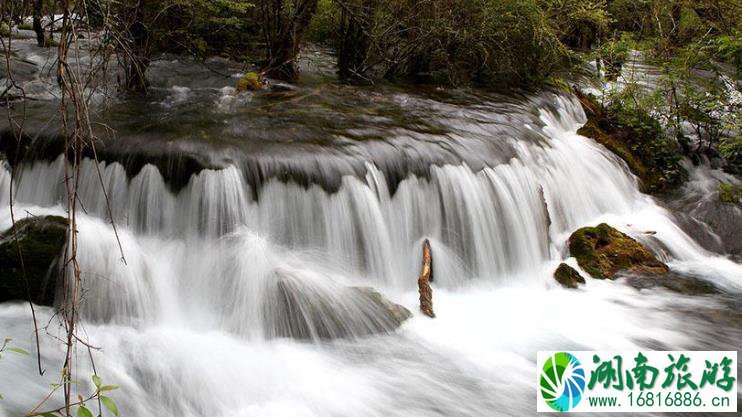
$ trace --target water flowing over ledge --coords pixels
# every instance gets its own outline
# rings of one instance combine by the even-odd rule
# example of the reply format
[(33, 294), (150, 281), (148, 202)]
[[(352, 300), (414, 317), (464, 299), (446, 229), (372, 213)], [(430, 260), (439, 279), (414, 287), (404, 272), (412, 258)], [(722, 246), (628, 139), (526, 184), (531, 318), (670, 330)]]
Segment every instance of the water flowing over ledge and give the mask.
[[(554, 287), (550, 274), (565, 255), (564, 241), (576, 227), (607, 221), (653, 248), (671, 267), (689, 271), (732, 293), (742, 290), (742, 266), (702, 249), (674, 223), (672, 215), (638, 190), (636, 181), (619, 158), (575, 132), (586, 118), (572, 97), (550, 95), (551, 104), (538, 109), (538, 122), (514, 130), (528, 137), (488, 137), (492, 142), (506, 143), (511, 155), (485, 163), (474, 155), (457, 162), (427, 165), (424, 173), (409, 172), (396, 181), (371, 158), (359, 172), (337, 176), (337, 188), (266, 178), (257, 185), (239, 164), (196, 172), (175, 192), (158, 169), (146, 164), (132, 176), (120, 162), (103, 162), (100, 167), (128, 264), (122, 264), (93, 162), (87, 160), (82, 167), (81, 202), (85, 212), (79, 223), (80, 258), (86, 292), (84, 307), (88, 330), (107, 351), (96, 354), (134, 400), (127, 406), (132, 415), (152, 414), (142, 406), (159, 397), (157, 415), (204, 415), (213, 405), (216, 415), (420, 415), (443, 409), (447, 415), (480, 416), (502, 404), (505, 393), (497, 390), (508, 384), (512, 397), (531, 398), (530, 362), (536, 350), (557, 344), (566, 348), (616, 348), (650, 343), (691, 344), (686, 332), (674, 330), (679, 318), (665, 312), (668, 304), (692, 309), (702, 301), (653, 293), (634, 299), (632, 290), (617, 283), (590, 280), (585, 290), (569, 292)], [(396, 334), (359, 339), (375, 327), (390, 328), (365, 300), (346, 293), (349, 287), (372, 285), (413, 310), (420, 244), (427, 237), (433, 246), (438, 319), (433, 322), (416, 316)], [(14, 188), (18, 213), (62, 213), (63, 157), (50, 162), (38, 161), (20, 165)], [(327, 303), (341, 311), (340, 320), (306, 311), (290, 313), (308, 319), (311, 331), (337, 325), (335, 330), (355, 337), (330, 344), (302, 345), (281, 338), (287, 329), (277, 305), (286, 282), (310, 299), (307, 305)], [(25, 316), (19, 305), (0, 308), (7, 331), (17, 332)], [(16, 410), (42, 388), (29, 382), (26, 395), (14, 395), (9, 410)], [(0, 168), (0, 202), (6, 204), (10, 189), (9, 167)], [(533, 412), (523, 400), (521, 407), (505, 402), (504, 414), (519, 415)], [(568, 329), (557, 324), (569, 317), (581, 317), (583, 325)], [(503, 381), (494, 370), (507, 368), (514, 381)], [(8, 214), (2, 211), (0, 229), (10, 225)], [(482, 318), (492, 325), (492, 332), (481, 332)], [(407, 398), (392, 400), (402, 385)], [(321, 394), (332, 389), (340, 404)], [(425, 149), (447, 154), (440, 144)], [(182, 380), (206, 382), (182, 385)], [(11, 388), (0, 382), (0, 392)]]

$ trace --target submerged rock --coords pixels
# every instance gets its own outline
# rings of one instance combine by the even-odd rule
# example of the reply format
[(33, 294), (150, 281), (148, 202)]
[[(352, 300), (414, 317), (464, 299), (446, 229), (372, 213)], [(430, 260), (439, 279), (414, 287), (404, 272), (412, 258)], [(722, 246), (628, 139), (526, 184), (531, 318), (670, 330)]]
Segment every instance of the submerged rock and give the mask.
[(263, 310), (267, 337), (287, 337), (301, 339), (331, 339), (363, 336), (372, 334), (393, 332), (401, 323), (412, 315), (407, 309), (388, 300), (373, 288), (363, 287), (346, 287), (322, 283), (312, 283), (285, 271), (276, 272), (276, 279), (274, 291), (269, 291)]
[(59, 266), (58, 261), (62, 256), (67, 237), (68, 219), (57, 216), (27, 218), (17, 221), (12, 228), (0, 234), (0, 302), (15, 300), (29, 300), (37, 304), (51, 306), (54, 302)]
[(722, 291), (711, 283), (699, 277), (689, 274), (672, 271), (667, 274), (659, 275), (625, 274), (619, 274), (620, 276), (625, 275), (627, 284), (639, 290), (655, 288), (660, 287), (681, 294), (691, 296), (696, 296), (714, 294), (718, 294)]
[(623, 271), (628, 271), (650, 275), (667, 273), (669, 269), (664, 263), (660, 261), (643, 245), (625, 234), (604, 223), (594, 227), (585, 227), (577, 230), (569, 237), (569, 249), (571, 256), (575, 257), (580, 267), (596, 279), (615, 279), (618, 272)]
[(585, 284), (585, 279), (580, 275), (578, 271), (573, 268), (565, 263), (561, 263), (558, 267), (554, 273), (554, 279), (558, 282), (563, 286), (567, 288), (577, 288), (579, 284)]

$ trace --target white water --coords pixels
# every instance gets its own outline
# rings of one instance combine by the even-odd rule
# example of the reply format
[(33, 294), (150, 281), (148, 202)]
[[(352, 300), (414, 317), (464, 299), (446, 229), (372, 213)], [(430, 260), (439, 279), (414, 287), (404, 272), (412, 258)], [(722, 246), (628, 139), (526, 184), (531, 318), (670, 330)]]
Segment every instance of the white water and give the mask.
[[(535, 354), (538, 349), (613, 349), (654, 346), (680, 348), (693, 345), (694, 324), (672, 314), (671, 310), (713, 306), (714, 301), (668, 294), (659, 290), (638, 292), (618, 282), (589, 281), (583, 289), (569, 292), (556, 286), (550, 274), (565, 255), (564, 241), (576, 227), (605, 221), (654, 247), (671, 266), (703, 277), (730, 292), (742, 291), (742, 266), (705, 251), (675, 225), (669, 213), (637, 191), (636, 181), (619, 159), (575, 132), (585, 119), (576, 101), (556, 97), (558, 113), (541, 110), (547, 145), (516, 141), (517, 158), (473, 173), (466, 165), (431, 167), (430, 180), (414, 177), (403, 180), (392, 197), (383, 175), (370, 164), (365, 178), (344, 177), (339, 191), (331, 195), (318, 186), (302, 187), (273, 180), (252, 191), (237, 168), (200, 172), (177, 195), (169, 191), (157, 169), (149, 165), (129, 181), (119, 163), (100, 166), (126, 259), (125, 266), (107, 218), (106, 203), (92, 162), (84, 165), (81, 202), (88, 214), (81, 216), (79, 242), (86, 292), (84, 328), (92, 344), (104, 348), (95, 354), (99, 375), (123, 386), (116, 398), (128, 416), (336, 416), (521, 415), (534, 413), (532, 380)], [(422, 239), (430, 238), (433, 248), (435, 321), (416, 315), (393, 334), (312, 343), (279, 338), (286, 325), (275, 320), (276, 282), (286, 278), (319, 304), (326, 300), (344, 318), (336, 332), (360, 336), (384, 319), (346, 291), (349, 286), (372, 286), (416, 312), (416, 277)], [(33, 377), (33, 359), (5, 356), (0, 364), (2, 375), (17, 375), (19, 380), (0, 379), (0, 415), (18, 415), (43, 397), (58, 368), (61, 349), (55, 340), (44, 336), (42, 352), (49, 371), (45, 377)], [(23, 168), (16, 182), (16, 213), (61, 213), (63, 159)], [(32, 343), (27, 305), (0, 306), (0, 330), (30, 350)], [(0, 169), (0, 202), (7, 204), (9, 173)], [(89, 375), (87, 351), (78, 351), (78, 375)], [(2, 231), (11, 223), (5, 210), (0, 218)], [(50, 312), (42, 308), (40, 321), (47, 323)]]

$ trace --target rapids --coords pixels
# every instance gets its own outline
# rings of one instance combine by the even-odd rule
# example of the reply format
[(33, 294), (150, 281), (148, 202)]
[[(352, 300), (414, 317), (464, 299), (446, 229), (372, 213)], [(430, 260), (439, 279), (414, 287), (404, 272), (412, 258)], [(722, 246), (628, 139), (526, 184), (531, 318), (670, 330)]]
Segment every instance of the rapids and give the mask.
[[(85, 288), (83, 329), (93, 347), (97, 374), (122, 388), (114, 394), (124, 416), (518, 416), (535, 414), (535, 351), (559, 349), (693, 349), (736, 350), (742, 343), (741, 324), (692, 313), (740, 308), (742, 266), (699, 245), (676, 224), (673, 214), (637, 188), (637, 181), (620, 159), (575, 131), (586, 121), (578, 102), (570, 96), (545, 93), (529, 104), (540, 103), (509, 136), (499, 136), (487, 124), (465, 123), (451, 113), (449, 123), (464, 137), (470, 131), (482, 148), (471, 147), (468, 156), (460, 142), (426, 141), (425, 136), (404, 139), (404, 157), (390, 156), (395, 162), (426, 167), (411, 169), (383, 167), (381, 153), (346, 155), (336, 161), (364, 161), (361, 169), (330, 169), (335, 187), (317, 180), (303, 184), (273, 175), (255, 181), (242, 163), (198, 171), (174, 189), (156, 166), (147, 163), (135, 174), (115, 160), (99, 164), (126, 262), (122, 261), (94, 164), (87, 159), (81, 168), (79, 250)], [(688, 297), (657, 288), (637, 290), (622, 282), (590, 280), (580, 290), (562, 290), (550, 275), (566, 256), (565, 240), (577, 227), (607, 222), (651, 246), (672, 269), (712, 282), (722, 293), (716, 296)], [(0, 363), (0, 415), (15, 416), (26, 412), (48, 392), (63, 355), (50, 309), (38, 308), (42, 330), (42, 358), (47, 374), (38, 377), (33, 358), (6, 355)], [(274, 308), (276, 279), (287, 277), (305, 290), (309, 299), (327, 300), (344, 313), (340, 329), (351, 336), (334, 340), (288, 338)], [(64, 162), (63, 158), (20, 165), (13, 189), (16, 216), (62, 214)], [(348, 286), (371, 286), (415, 313), (400, 329), (387, 334), (367, 335), (369, 326), (382, 319), (344, 291)], [(436, 320), (418, 314), (416, 279), (422, 241), (427, 237), (432, 242)], [(0, 332), (31, 351), (33, 342), (28, 305), (0, 304)], [(10, 167), (0, 168), (0, 230), (9, 228)], [(78, 346), (76, 375), (81, 376), (80, 393), (90, 388), (82, 376), (90, 375), (86, 348)], [(500, 151), (507, 145), (508, 158), (485, 158), (488, 140)], [(497, 119), (497, 110), (481, 105), (474, 110), (480, 119)], [(323, 166), (311, 163), (304, 170)]]

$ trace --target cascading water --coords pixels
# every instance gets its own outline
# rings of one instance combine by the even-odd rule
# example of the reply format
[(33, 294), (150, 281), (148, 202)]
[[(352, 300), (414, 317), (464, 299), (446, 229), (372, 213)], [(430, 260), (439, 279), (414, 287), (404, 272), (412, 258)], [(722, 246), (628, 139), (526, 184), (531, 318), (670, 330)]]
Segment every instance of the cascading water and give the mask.
[[(172, 191), (156, 167), (147, 164), (131, 179), (120, 163), (101, 163), (99, 167), (126, 262), (110, 225), (107, 204), (93, 162), (83, 162), (80, 190), (79, 250), (85, 288), (83, 329), (102, 350), (94, 352), (99, 374), (121, 385), (120, 407), (130, 416), (313, 416), (522, 415), (536, 413), (532, 404), (535, 351), (555, 348), (614, 349), (642, 346), (694, 346), (691, 329), (704, 326), (671, 311), (712, 306), (716, 301), (669, 295), (661, 289), (640, 293), (620, 283), (590, 280), (582, 290), (566, 291), (553, 284), (552, 270), (565, 256), (565, 240), (576, 227), (606, 221), (650, 245), (674, 268), (705, 278), (729, 292), (742, 292), (742, 266), (703, 250), (673, 222), (672, 215), (638, 190), (636, 181), (619, 158), (575, 132), (585, 118), (577, 102), (570, 97), (550, 96), (555, 106), (539, 109), (542, 126), (526, 126), (540, 140), (512, 140), (513, 158), (472, 170), (468, 163), (431, 165), (427, 176), (410, 175), (393, 185), (375, 163), (366, 163), (364, 176), (343, 175), (336, 191), (271, 179), (252, 187), (238, 165), (196, 173), (179, 191)], [(432, 242), (437, 319), (431, 321), (417, 314), (394, 333), (367, 335), (395, 327), (355, 287), (371, 286), (414, 311), (421, 243), (426, 237)], [(21, 165), (14, 186), (16, 213), (62, 214), (64, 159)], [(18, 415), (46, 394), (48, 379), (30, 377), (21, 381), (0, 381), (0, 415)], [(0, 306), (1, 331), (31, 345), (27, 305)], [(33, 361), (6, 357), (1, 365), (16, 375), (33, 375)], [(43, 360), (52, 367), (61, 354), (53, 340), (42, 339)], [(10, 191), (9, 167), (0, 168), (0, 202), (6, 208)], [(301, 295), (296, 312), (281, 303), (287, 292)], [(0, 218), (0, 230), (10, 226), (7, 209)], [(329, 342), (323, 336), (351, 336)]]

